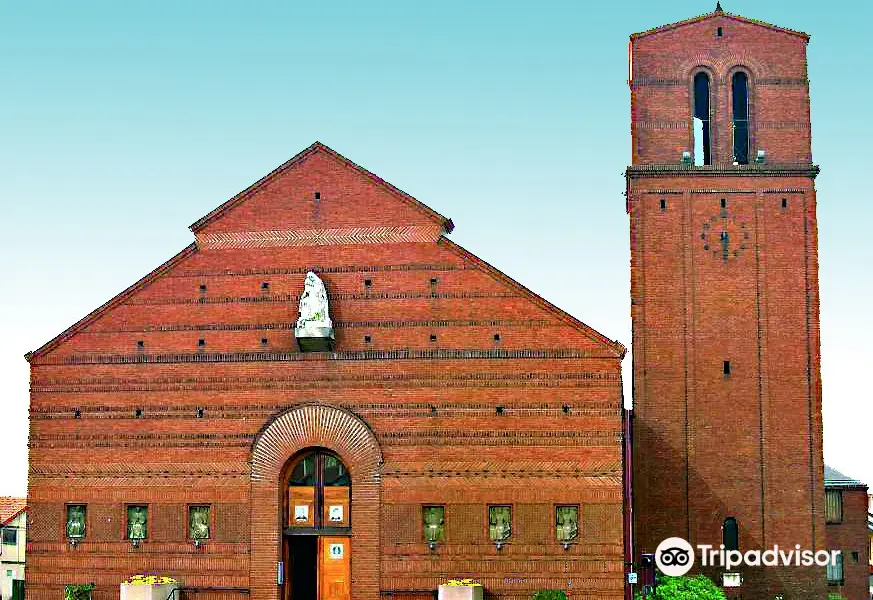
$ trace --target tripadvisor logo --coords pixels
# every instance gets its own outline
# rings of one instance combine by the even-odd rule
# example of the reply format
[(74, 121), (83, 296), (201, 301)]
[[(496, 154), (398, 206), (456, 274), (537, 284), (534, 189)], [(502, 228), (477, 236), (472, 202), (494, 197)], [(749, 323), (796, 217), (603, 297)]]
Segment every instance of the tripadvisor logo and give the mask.
[(656, 550), (655, 557), (656, 564), (662, 573), (669, 576), (681, 576), (686, 574), (692, 567), (694, 563), (694, 552), (692, 547), (686, 540), (676, 537), (666, 539), (660, 543)]
[[(816, 551), (804, 549), (798, 544), (791, 550), (785, 550), (776, 545), (770, 550), (749, 550), (744, 553), (737, 550), (726, 550), (724, 544), (716, 548), (711, 545), (697, 545), (701, 566), (723, 568), (729, 571), (738, 566), (792, 567), (833, 566), (837, 564), (841, 552), (837, 550), (830, 551), (822, 550)], [(683, 576), (693, 567), (695, 560), (694, 548), (683, 538), (674, 537), (663, 540), (657, 548), (655, 555), (656, 566), (667, 576)]]

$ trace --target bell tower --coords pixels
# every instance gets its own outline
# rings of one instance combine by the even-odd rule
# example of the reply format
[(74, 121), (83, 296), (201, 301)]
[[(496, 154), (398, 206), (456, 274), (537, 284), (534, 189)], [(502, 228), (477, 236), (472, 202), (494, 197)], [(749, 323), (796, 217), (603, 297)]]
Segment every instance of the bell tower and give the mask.
[[(719, 4), (714, 12), (630, 36), (629, 81), (631, 92), (632, 165), (627, 168), (627, 208), (630, 218), (634, 425), (633, 451), (635, 552), (653, 552), (662, 539), (677, 536), (697, 544), (737, 546), (740, 551), (785, 548), (824, 549), (824, 514), (815, 179), (819, 168), (812, 163), (806, 34), (724, 12)], [(731, 592), (747, 600), (782, 595), (784, 600), (826, 597), (824, 567), (741, 567), (742, 584)], [(724, 569), (707, 569), (695, 566), (721, 584)]]

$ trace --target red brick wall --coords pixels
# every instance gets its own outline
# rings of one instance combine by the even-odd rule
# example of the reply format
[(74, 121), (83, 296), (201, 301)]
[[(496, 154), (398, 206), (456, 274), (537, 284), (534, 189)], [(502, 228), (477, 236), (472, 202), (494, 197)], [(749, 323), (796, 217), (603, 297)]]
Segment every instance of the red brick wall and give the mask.
[[(279, 516), (267, 508), (279, 498), (278, 482), (252, 482), (252, 451), (258, 435), (290, 409), (315, 402), (352, 415), (372, 431), (384, 461), (368, 493), (353, 459), (352, 550), (352, 598), (370, 598), (392, 590), (431, 590), (450, 577), (476, 577), (497, 597), (522, 598), (539, 588), (568, 588), (574, 599), (620, 598), (623, 578), (621, 514), (621, 347), (559, 312), (448, 242), (425, 242), (190, 250), (115, 304), (31, 358), (30, 538), (28, 552), (28, 597), (35, 600), (58, 598), (65, 583), (95, 581), (97, 600), (117, 598), (118, 582), (136, 572), (160, 572), (195, 586), (216, 585), (249, 588), (254, 598), (274, 599)], [(320, 211), (306, 228), (369, 227), (369, 209), (388, 210), (393, 199), (404, 218), (415, 216), (395, 192), (376, 189), (355, 169), (333, 167), (318, 153), (278, 177), (294, 176), (264, 187), (213, 224), (235, 233), (265, 226), (294, 231), (293, 215), (308, 209), (313, 190), (325, 190)], [(327, 286), (337, 338), (336, 353), (301, 355), (294, 347), (293, 326), (306, 270), (317, 270)], [(514, 538), (499, 553), (488, 539), (484, 521), (488, 503), (513, 505)], [(212, 504), (214, 537), (198, 549), (185, 539), (187, 503)], [(566, 551), (554, 538), (554, 504), (580, 504), (580, 539)], [(446, 504), (446, 541), (433, 554), (422, 540), (421, 504)], [(124, 540), (124, 506), (135, 502), (150, 505), (150, 538), (136, 549)], [(88, 504), (88, 537), (74, 549), (63, 538), (64, 503)], [(341, 443), (314, 437), (296, 445)], [(302, 448), (280, 446), (286, 460)]]
[[(738, 519), (741, 550), (800, 546), (819, 549), (824, 547), (817, 253), (814, 169), (810, 164), (808, 107), (804, 38), (716, 14), (710, 19), (633, 39), (632, 113), (634, 137), (634, 164), (628, 171), (628, 206), (631, 225), (633, 350), (635, 427), (634, 456), (635, 513), (637, 552), (653, 551), (660, 541), (675, 534), (695, 544), (721, 544), (724, 518)], [(713, 166), (680, 167), (681, 151), (691, 149), (691, 81), (696, 68), (705, 66), (713, 75)], [(746, 571), (742, 598), (819, 598), (823, 593), (824, 569)], [(733, 166), (730, 134), (730, 75), (739, 67), (751, 73), (751, 149), (766, 148), (766, 165)], [(720, 233), (728, 233), (727, 255)], [(730, 361), (730, 375), (724, 376), (724, 361)]]
[[(844, 570), (844, 586), (830, 586), (831, 590), (839, 593), (849, 600), (867, 600), (869, 596), (869, 583), (870, 563), (869, 548), (870, 544), (867, 523), (867, 515), (868, 497), (866, 488), (842, 489), (843, 507), (843, 519), (841, 523), (827, 523), (825, 529), (827, 549), (842, 551)], [(857, 553), (857, 561), (854, 557), (853, 553)]]

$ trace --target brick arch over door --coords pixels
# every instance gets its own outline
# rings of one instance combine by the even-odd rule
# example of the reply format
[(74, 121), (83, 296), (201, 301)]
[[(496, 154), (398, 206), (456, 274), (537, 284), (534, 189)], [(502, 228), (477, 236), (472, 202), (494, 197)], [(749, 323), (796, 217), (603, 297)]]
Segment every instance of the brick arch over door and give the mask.
[(373, 432), (365, 422), (348, 410), (324, 404), (307, 404), (292, 408), (274, 417), (257, 436), (252, 448), (251, 463), (251, 512), (250, 587), (252, 600), (278, 600), (277, 563), (281, 558), (282, 527), (280, 513), (279, 477), (288, 460), (303, 449), (316, 446), (326, 448), (336, 453), (347, 467), (352, 479), (351, 595), (353, 600), (379, 600), (379, 545), (381, 449)]

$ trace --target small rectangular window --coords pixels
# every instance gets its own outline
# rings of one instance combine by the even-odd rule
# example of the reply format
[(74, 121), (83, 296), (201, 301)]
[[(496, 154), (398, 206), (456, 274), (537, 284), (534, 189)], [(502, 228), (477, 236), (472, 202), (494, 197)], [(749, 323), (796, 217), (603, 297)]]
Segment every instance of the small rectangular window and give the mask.
[(427, 542), (441, 542), (445, 540), (445, 506), (432, 506), (423, 506), (422, 511), (424, 540)]
[(266, 347), (268, 344), (268, 339), (266, 338), (261, 338), (260, 342), (261, 346)]
[(13, 527), (6, 527), (2, 529), (2, 545), (16, 545), (18, 538), (18, 532), (17, 528)]
[(199, 347), (203, 347), (207, 344), (206, 343), (205, 339), (202, 339), (202, 338), (198, 340), (198, 345)]
[(321, 199), (321, 195), (320, 192), (315, 192), (314, 194), (314, 198), (315, 200), (319, 200)]
[(727, 200), (723, 198), (720, 201), (720, 207), (724, 209), (725, 207), (726, 209), (727, 201)]
[(722, 37), (723, 35), (723, 31), (722, 27), (717, 27), (717, 37)]
[(507, 541), (511, 536), (511, 506), (505, 505), (500, 506), (489, 506), (488, 510), (489, 526), (489, 537), (491, 541)]
[(826, 490), (826, 507), (825, 505), (826, 519), (827, 523), (835, 524), (842, 523), (843, 519), (842, 490)]
[(364, 342), (368, 344), (371, 343), (372, 340), (371, 335), (365, 335), (364, 338)]
[(578, 537), (579, 513), (579, 505), (558, 505), (555, 509), (556, 537), (558, 541), (565, 542), (570, 542)]
[(137, 347), (141, 349), (144, 348), (144, 340), (138, 340), (137, 343)]
[(270, 289), (270, 285), (269, 282), (262, 282), (261, 285), (261, 289), (265, 291), (267, 291)]
[(664, 198), (660, 199), (660, 209), (663, 211), (665, 211), (667, 207), (667, 203), (666, 199), (662, 199)]
[(781, 201), (781, 205), (783, 209), (787, 208), (788, 203), (787, 198), (782, 198)]
[(188, 506), (188, 524), (189, 522), (188, 535), (189, 539), (196, 540), (210, 539), (210, 506), (205, 505), (199, 506)]
[(66, 506), (66, 524), (65, 528), (67, 538), (72, 539), (81, 539), (85, 537), (86, 531), (86, 505), (78, 504), (72, 504)]
[(206, 292), (207, 288), (207, 285), (205, 284), (200, 284), (199, 287), (200, 292)]
[(127, 539), (132, 540), (136, 539), (140, 540), (148, 538), (148, 507), (144, 505), (129, 505), (127, 508), (127, 518), (126, 535)]
[(828, 563), (826, 570), (828, 583), (830, 585), (841, 586), (844, 584), (843, 561), (842, 552), (833, 556), (834, 560)]
[(723, 375), (728, 377), (731, 373), (731, 365), (730, 361), (723, 361)]

